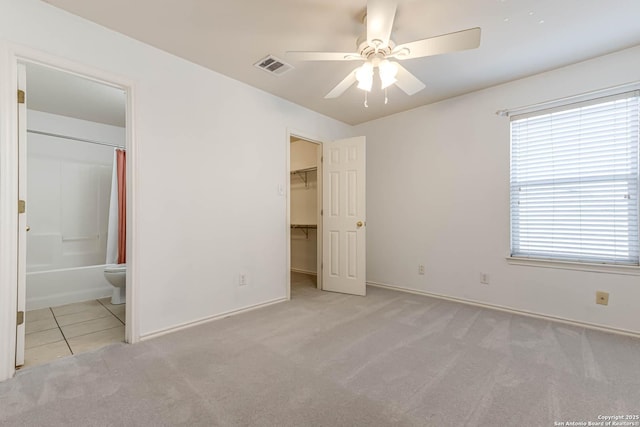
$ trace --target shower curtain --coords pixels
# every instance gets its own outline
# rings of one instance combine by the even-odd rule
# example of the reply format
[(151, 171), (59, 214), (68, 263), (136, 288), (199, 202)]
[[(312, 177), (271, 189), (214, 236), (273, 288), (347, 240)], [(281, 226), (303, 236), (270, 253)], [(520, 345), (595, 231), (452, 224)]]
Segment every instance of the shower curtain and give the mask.
[(121, 264), (126, 263), (126, 151), (119, 149), (114, 149), (114, 156), (110, 203), (108, 223), (106, 264)]

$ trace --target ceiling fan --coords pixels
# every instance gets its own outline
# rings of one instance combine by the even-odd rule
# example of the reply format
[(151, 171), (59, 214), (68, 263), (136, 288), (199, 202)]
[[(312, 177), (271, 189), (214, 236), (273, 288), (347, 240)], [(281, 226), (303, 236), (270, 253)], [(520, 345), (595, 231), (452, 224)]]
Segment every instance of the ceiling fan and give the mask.
[[(365, 107), (368, 107), (366, 95), (372, 88), (375, 68), (377, 68), (383, 90), (394, 84), (408, 95), (412, 95), (425, 88), (424, 83), (417, 78), (396, 61), (411, 59), (476, 48), (480, 45), (481, 28), (474, 28), (397, 45), (390, 39), (397, 7), (397, 0), (368, 0), (366, 14), (364, 20), (367, 32), (357, 39), (357, 52), (321, 52), (287, 51), (286, 56), (291, 59), (303, 61), (366, 61), (352, 71), (325, 96), (326, 99), (337, 98), (358, 81), (357, 87), (365, 91)], [(385, 91), (385, 104), (387, 99)]]

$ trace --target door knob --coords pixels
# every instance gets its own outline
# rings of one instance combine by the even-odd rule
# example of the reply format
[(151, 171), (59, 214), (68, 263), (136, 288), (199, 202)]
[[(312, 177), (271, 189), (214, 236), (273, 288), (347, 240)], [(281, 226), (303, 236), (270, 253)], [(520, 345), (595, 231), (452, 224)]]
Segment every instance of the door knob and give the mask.
[(362, 221), (358, 221), (357, 224), (356, 224), (358, 228), (362, 227), (364, 224)]
[(26, 229), (27, 232), (31, 231), (30, 230), (30, 226), (27, 226)]

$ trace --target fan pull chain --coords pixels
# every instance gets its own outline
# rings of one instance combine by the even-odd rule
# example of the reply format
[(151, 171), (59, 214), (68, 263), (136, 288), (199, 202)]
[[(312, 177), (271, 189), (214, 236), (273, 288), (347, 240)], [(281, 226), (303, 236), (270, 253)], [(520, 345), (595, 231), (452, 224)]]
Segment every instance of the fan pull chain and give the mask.
[(385, 105), (388, 104), (388, 97), (387, 88), (383, 89), (385, 90), (385, 98), (384, 103)]
[(369, 92), (365, 91), (365, 95), (364, 106), (366, 108), (368, 108), (368, 93)]

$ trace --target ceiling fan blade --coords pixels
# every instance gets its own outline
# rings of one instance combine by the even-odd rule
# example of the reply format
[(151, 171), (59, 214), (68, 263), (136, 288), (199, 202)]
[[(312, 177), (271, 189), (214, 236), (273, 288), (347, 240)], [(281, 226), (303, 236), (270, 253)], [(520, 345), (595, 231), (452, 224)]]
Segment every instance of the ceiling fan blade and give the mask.
[(425, 84), (417, 78), (407, 70), (401, 65), (396, 63), (398, 68), (398, 72), (396, 76), (397, 81), (395, 83), (400, 89), (410, 96), (420, 91), (425, 88)]
[(340, 96), (356, 82), (356, 71), (359, 67), (351, 72), (323, 98), (328, 99), (336, 98)]
[(451, 52), (477, 48), (480, 43), (481, 28), (477, 27), (461, 31), (438, 36), (403, 44), (396, 46), (392, 52), (392, 56), (400, 60), (417, 58), (436, 55)]
[(366, 17), (367, 29), (367, 40), (370, 46), (376, 46), (376, 41), (382, 49), (388, 45), (396, 13), (397, 4), (397, 0), (369, 0), (367, 4), (367, 13)]
[(364, 59), (360, 55), (356, 53), (346, 52), (316, 52), (294, 51), (289, 51), (285, 53), (286, 58), (301, 61), (339, 61), (360, 60)]

